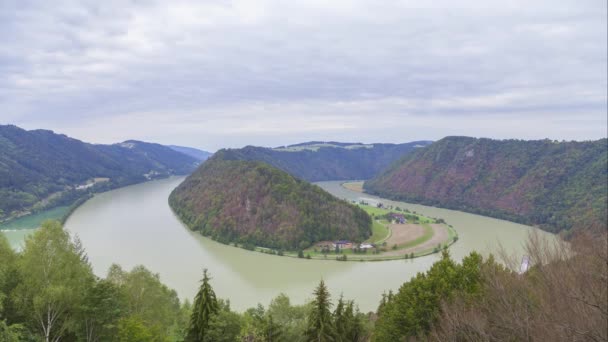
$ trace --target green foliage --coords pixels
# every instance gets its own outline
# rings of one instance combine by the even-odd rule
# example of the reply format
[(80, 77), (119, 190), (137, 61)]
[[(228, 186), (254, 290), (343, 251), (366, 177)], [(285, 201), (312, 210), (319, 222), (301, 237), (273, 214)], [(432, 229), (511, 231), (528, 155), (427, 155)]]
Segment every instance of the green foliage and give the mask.
[(141, 318), (136, 316), (130, 316), (120, 320), (118, 327), (118, 342), (145, 342), (152, 341), (154, 337), (152, 333), (146, 326)]
[(314, 297), (308, 319), (308, 326), (306, 332), (306, 341), (313, 341), (322, 342), (329, 341), (334, 341), (336, 337), (336, 332), (332, 317), (330, 295), (326, 286), (322, 279), (314, 293)]
[(209, 332), (210, 319), (217, 314), (219, 310), (218, 302), (215, 294), (209, 282), (210, 279), (207, 273), (207, 269), (204, 269), (201, 284), (194, 300), (193, 309), (187, 336), (186, 340), (189, 341), (196, 342), (205, 341)]
[(229, 149), (217, 151), (216, 155), (226, 160), (260, 161), (280, 169), (296, 177), (312, 182), (319, 181), (351, 179), (355, 180), (372, 178), (396, 160), (416, 149), (416, 145), (427, 145), (427, 140), (402, 144), (374, 144), (368, 148), (360, 148), (352, 149), (346, 148), (340, 143), (334, 143), (314, 150), (302, 149), (289, 151), (250, 146), (240, 149)]
[(124, 307), (125, 315), (131, 317), (136, 317), (145, 327), (147, 331), (152, 332), (156, 340), (160, 341), (165, 340), (173, 334), (173, 327), (180, 312), (180, 306), (178, 297), (176, 292), (170, 289), (160, 281), (159, 275), (151, 272), (142, 266), (136, 266), (130, 272), (126, 272), (116, 265), (112, 265), (108, 273), (107, 280), (113, 284), (119, 287)]
[(522, 223), (539, 225), (544, 229), (554, 232), (576, 229), (604, 231), (608, 224), (608, 139), (582, 142), (556, 142), (548, 140), (531, 141), (478, 139), (463, 137), (447, 137), (423, 149), (418, 150), (395, 163), (383, 173), (364, 183), (365, 191), (384, 197), (472, 212)]
[(19, 269), (23, 280), (15, 290), (23, 314), (27, 319), (29, 326), (39, 328), (39, 332), (48, 340), (56, 340), (69, 333), (75, 333), (77, 321), (86, 291), (94, 281), (90, 266), (86, 262), (82, 251), (72, 242), (68, 233), (62, 229), (61, 225), (55, 221), (46, 221), (38, 231), (26, 239), (24, 251), (18, 261)]
[(20, 342), (25, 340), (25, 334), (23, 326), (18, 324), (12, 325), (7, 325), (6, 321), (0, 320), (0, 341), (5, 342)]
[(177, 215), (192, 229), (223, 243), (236, 243), (243, 246), (258, 246), (280, 250), (297, 250), (316, 241), (339, 239), (363, 241), (371, 235), (371, 218), (360, 208), (344, 201), (337, 199), (317, 186), (295, 178), (284, 172), (266, 164), (258, 162), (234, 161), (223, 160), (217, 155), (206, 162), (170, 194), (169, 203)]
[[(119, 286), (107, 280), (100, 280), (89, 288), (82, 301), (80, 318), (82, 327), (80, 331), (81, 339), (85, 340), (102, 341), (110, 340), (116, 335), (120, 320), (127, 309), (124, 301), (124, 297)], [(125, 322), (122, 322), (124, 327)]]
[[(450, 299), (457, 293), (475, 297), (480, 291), (481, 285), (481, 269), (483, 261), (480, 255), (474, 252), (464, 258), (461, 265), (456, 264), (449, 256), (448, 252), (444, 249), (442, 259), (434, 264), (428, 272), (418, 274), (408, 282), (402, 285), (396, 294), (384, 295), (378, 310), (379, 319), (376, 323), (373, 337), (373, 341), (396, 341), (424, 336), (430, 331), (432, 325), (440, 315), (440, 302)], [(493, 259), (487, 262), (493, 263)]]
[(85, 252), (78, 239), (72, 239), (57, 221), (46, 221), (39, 230), (27, 238), (23, 251), (16, 253), (10, 247), (4, 236), (0, 234), (0, 308), (0, 340), (39, 341), (166, 341), (183, 339), (183, 329), (186, 324), (183, 311), (190, 308), (180, 306), (176, 293), (161, 283), (158, 276), (139, 266), (128, 272), (113, 264), (106, 280), (94, 278)]
[[(26, 131), (15, 126), (0, 125), (0, 219), (20, 211), (38, 211), (42, 209), (69, 205), (91, 192), (95, 192), (144, 181), (148, 179), (144, 175), (154, 170), (154, 177), (161, 177), (173, 174), (188, 174), (199, 164), (196, 159), (161, 145), (134, 141), (128, 141), (122, 144), (108, 145), (93, 145), (45, 130)], [(74, 186), (83, 184), (96, 177), (105, 177), (110, 178), (109, 182), (99, 184), (85, 190), (73, 190)]]
[(218, 310), (216, 314), (212, 314), (209, 319), (207, 328), (204, 337), (201, 341), (210, 342), (227, 342), (238, 341), (238, 337), (240, 333), (242, 325), (242, 320), (241, 315), (230, 310), (230, 302), (219, 299), (218, 302)]

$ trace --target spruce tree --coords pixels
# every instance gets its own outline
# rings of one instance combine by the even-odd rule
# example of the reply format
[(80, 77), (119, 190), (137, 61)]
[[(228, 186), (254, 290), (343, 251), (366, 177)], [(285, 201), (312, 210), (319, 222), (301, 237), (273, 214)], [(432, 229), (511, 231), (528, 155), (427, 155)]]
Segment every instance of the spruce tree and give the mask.
[(310, 312), (307, 323), (306, 341), (315, 342), (320, 342), (335, 341), (335, 331), (332, 318), (330, 296), (328, 290), (323, 280), (322, 279), (319, 285), (315, 290), (314, 293), (315, 298), (312, 303), (312, 309)]
[(334, 312), (334, 324), (336, 336), (336, 341), (343, 341), (343, 336), (344, 338), (347, 328), (347, 324), (346, 320), (343, 296), (341, 295), (338, 301), (336, 308)]
[(207, 273), (207, 269), (204, 269), (203, 279), (201, 281), (201, 285), (195, 298), (186, 341), (191, 342), (202, 342), (204, 339), (209, 327), (210, 318), (218, 312), (219, 308), (216, 296), (209, 282), (210, 279)]

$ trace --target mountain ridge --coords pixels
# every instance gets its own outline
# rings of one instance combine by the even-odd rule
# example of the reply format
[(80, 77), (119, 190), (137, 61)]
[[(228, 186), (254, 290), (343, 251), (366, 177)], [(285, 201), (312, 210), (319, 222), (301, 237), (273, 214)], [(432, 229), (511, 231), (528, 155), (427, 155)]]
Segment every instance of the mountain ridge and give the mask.
[(540, 225), (543, 229), (555, 232), (574, 229), (606, 230), (606, 205), (608, 156), (607, 139), (581, 142), (558, 142), (550, 140), (494, 140), (485, 138), (455, 137), (446, 137), (425, 148), (402, 158), (373, 179), (365, 182), (364, 187), (367, 192), (384, 197), (472, 212), (527, 224)]
[[(367, 144), (365, 148), (346, 148), (337, 146), (317, 146), (316, 142), (291, 145), (286, 147), (272, 148), (249, 146), (238, 149), (222, 149), (215, 154), (226, 160), (240, 160), (261, 161), (287, 172), (294, 176), (311, 182), (333, 180), (359, 180), (371, 178), (393, 162), (421, 146), (428, 145), (429, 141), (417, 141), (403, 144)], [(296, 150), (284, 150), (295, 146)], [(344, 144), (353, 145), (349, 143), (333, 143), (337, 144)]]
[[(43, 129), (25, 130), (14, 125), (0, 125), (0, 220), (13, 216), (65, 204), (74, 201), (87, 191), (104, 190), (176, 174), (189, 174), (200, 164), (196, 159), (159, 144), (130, 140), (110, 145), (86, 143), (66, 135)], [(100, 178), (104, 181), (96, 183)]]

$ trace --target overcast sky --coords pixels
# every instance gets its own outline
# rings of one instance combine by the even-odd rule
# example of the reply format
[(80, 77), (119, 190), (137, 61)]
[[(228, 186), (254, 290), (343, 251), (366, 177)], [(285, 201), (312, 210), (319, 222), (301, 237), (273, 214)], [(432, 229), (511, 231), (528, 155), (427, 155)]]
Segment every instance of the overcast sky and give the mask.
[(47, 128), (90, 142), (108, 143), (131, 139), (186, 145), (210, 150), (248, 145), (274, 146), (310, 140), (330, 140), (376, 142), (403, 142), (422, 139), (434, 140), (451, 134), (503, 138), (586, 140), (607, 136), (607, 0), (491, 1), (342, 1), (338, 0), (278, 1), (46, 1), (0, 0), (0, 124), (12, 123), (28, 129)]

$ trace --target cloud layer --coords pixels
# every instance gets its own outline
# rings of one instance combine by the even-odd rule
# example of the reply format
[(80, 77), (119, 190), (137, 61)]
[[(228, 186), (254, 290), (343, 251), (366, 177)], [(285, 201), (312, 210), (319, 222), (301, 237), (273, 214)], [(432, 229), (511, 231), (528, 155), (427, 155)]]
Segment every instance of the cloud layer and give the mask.
[(507, 138), (593, 139), (606, 136), (607, 86), (606, 0), (553, 1), (313, 1), (78, 1), (4, 1), (0, 3), (0, 123), (15, 123), (28, 128), (51, 128), (91, 142), (110, 142), (134, 138), (213, 149), (247, 144), (278, 145), (313, 139), (333, 139), (368, 142), (434, 139), (453, 134)]

